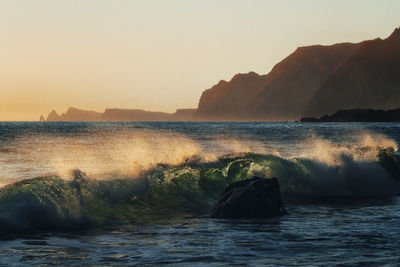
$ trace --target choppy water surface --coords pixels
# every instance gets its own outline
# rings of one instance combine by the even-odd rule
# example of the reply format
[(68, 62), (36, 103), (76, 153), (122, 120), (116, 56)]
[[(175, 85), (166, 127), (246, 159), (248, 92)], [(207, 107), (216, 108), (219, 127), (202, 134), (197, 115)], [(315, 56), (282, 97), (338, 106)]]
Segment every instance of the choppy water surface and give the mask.
[[(400, 142), (400, 124), (368, 123), (327, 124), (289, 123), (142, 123), (0, 123), (0, 181), (4, 186), (0, 195), (0, 264), (18, 265), (47, 264), (76, 264), (111, 265), (134, 264), (153, 265), (166, 264), (186, 266), (197, 265), (384, 265), (400, 265), (400, 187), (396, 178), (398, 167), (389, 154), (379, 161), (378, 157), (384, 147), (395, 153)], [(284, 217), (265, 220), (217, 220), (208, 218), (209, 211), (222, 189), (230, 182), (253, 176), (278, 177), (285, 204), (290, 214)], [(74, 169), (80, 169), (88, 175), (81, 180), (73, 180), (70, 171)]]

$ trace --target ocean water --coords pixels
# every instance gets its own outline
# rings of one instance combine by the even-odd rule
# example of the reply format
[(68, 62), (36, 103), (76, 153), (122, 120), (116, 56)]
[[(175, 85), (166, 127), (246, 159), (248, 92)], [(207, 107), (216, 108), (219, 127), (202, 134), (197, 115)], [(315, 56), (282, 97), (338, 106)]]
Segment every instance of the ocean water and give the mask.
[[(0, 122), (0, 265), (147, 265), (200, 266), (205, 265), (240, 266), (336, 266), (395, 266), (400, 264), (400, 157), (397, 150), (400, 140), (400, 123), (272, 123), (250, 122), (145, 122), (123, 123), (37, 122)], [(229, 183), (255, 176), (278, 177), (285, 206), (290, 215), (264, 220), (221, 220), (209, 218), (210, 210), (220, 194)]]

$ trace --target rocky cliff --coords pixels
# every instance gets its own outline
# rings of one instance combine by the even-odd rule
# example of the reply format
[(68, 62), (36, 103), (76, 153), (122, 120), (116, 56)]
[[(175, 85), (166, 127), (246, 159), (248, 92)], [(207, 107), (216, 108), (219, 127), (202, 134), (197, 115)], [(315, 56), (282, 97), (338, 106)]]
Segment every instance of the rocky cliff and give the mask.
[(319, 116), (323, 114), (335, 112), (336, 110), (354, 108), (365, 108), (392, 109), (400, 106), (400, 28), (395, 30), (391, 36), (383, 40), (379, 39), (363, 42), (358, 49), (346, 63), (325, 81), (311, 99), (308, 107), (304, 115), (309, 116)]
[(230, 82), (221, 81), (210, 89), (206, 90), (201, 97), (195, 117), (199, 119), (224, 120), (236, 119), (251, 120), (290, 120), (299, 119), (314, 93), (319, 87), (323, 81), (341, 67), (356, 50), (358, 46), (358, 44), (344, 43), (330, 46), (312, 46), (299, 48), (293, 53), (275, 66), (269, 74), (265, 75), (259, 75), (253, 72), (246, 74), (239, 74), (234, 76)]
[(108, 109), (103, 113), (79, 110), (71, 108), (64, 114), (59, 115), (54, 111), (50, 113), (47, 119), (51, 121), (62, 120), (147, 121), (202, 120), (253, 120), (274, 121), (297, 120), (302, 117), (317, 117), (343, 109), (392, 109), (400, 107), (400, 27), (385, 39), (376, 39), (355, 44), (351, 43), (343, 43), (327, 46), (316, 45), (312, 46), (300, 47), (274, 67), (268, 74), (260, 75), (254, 72), (236, 75), (229, 81), (222, 80), (202, 93), (197, 109), (178, 110), (174, 113), (152, 112), (136, 109)]
[(229, 82), (223, 81), (205, 91), (201, 96), (195, 118), (202, 120), (295, 120), (305, 116), (321, 116), (325, 114), (329, 114), (341, 109), (369, 108), (382, 109), (392, 109), (400, 106), (400, 30), (398, 27), (388, 38), (365, 41), (357, 44), (343, 43), (327, 46), (313, 46), (301, 47), (275, 66), (270, 73), (263, 75), (252, 73), (235, 75)]

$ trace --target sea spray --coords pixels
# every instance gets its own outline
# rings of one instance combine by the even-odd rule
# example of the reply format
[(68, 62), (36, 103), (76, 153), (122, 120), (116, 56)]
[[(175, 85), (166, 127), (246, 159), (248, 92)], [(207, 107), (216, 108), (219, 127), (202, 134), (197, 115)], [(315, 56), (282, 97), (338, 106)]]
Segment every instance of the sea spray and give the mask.
[[(14, 154), (4, 154), (4, 158), (18, 155), (18, 164), (6, 166), (10, 175), (18, 174), (17, 179), (24, 178), (29, 178), (33, 176), (25, 176), (29, 169), (38, 170), (34, 175), (40, 176), (53, 175), (64, 177), (69, 176), (71, 169), (82, 169), (92, 177), (96, 176), (97, 179), (105, 179), (109, 177), (108, 173), (118, 174), (120, 176), (136, 177), (157, 164), (162, 163), (173, 165), (180, 164), (188, 158), (199, 156), (205, 160), (215, 160), (216, 156), (211, 153), (203, 152), (199, 144), (186, 136), (177, 133), (161, 132), (140, 129), (132, 132), (95, 131), (81, 134), (69, 135), (61, 137), (50, 134), (43, 134), (39, 136), (23, 136), (7, 145), (13, 148)], [(8, 162), (13, 162), (15, 158), (10, 158)]]
[(330, 164), (340, 164), (340, 154), (347, 154), (360, 161), (376, 161), (379, 148), (386, 147), (392, 147), (397, 150), (396, 142), (381, 134), (372, 133), (364, 130), (357, 135), (349, 134), (344, 138), (350, 142), (334, 142), (316, 135), (312, 130), (304, 139), (299, 139), (288, 148), (288, 144), (266, 139), (262, 141), (253, 136), (232, 137), (219, 134), (208, 137), (204, 140), (199, 140), (189, 135), (172, 131), (147, 129), (143, 128), (126, 129), (122, 127), (111, 128), (99, 127), (78, 130), (72, 133), (68, 132), (60, 135), (50, 131), (37, 134), (24, 134), (1, 144), (0, 151), (0, 182), (5, 185), (8, 181), (26, 179), (38, 176), (54, 175), (62, 177), (67, 177), (72, 169), (80, 169), (85, 171), (90, 177), (98, 179), (108, 179), (111, 173), (120, 177), (137, 177), (158, 164), (179, 165), (189, 158), (197, 158), (204, 162), (216, 161), (221, 155), (243, 153), (272, 154), (286, 159), (297, 158), (310, 158)]
[[(298, 198), (310, 201), (317, 199), (352, 199), (395, 196), (400, 193), (398, 177), (399, 168), (396, 143), (385, 136), (366, 132), (352, 137), (352, 145), (336, 143), (314, 135), (298, 143), (290, 154), (281, 150), (281, 145), (271, 146), (250, 138), (212, 138), (206, 142), (201, 143), (185, 135), (172, 132), (135, 129), (134, 132), (96, 130), (59, 137), (51, 134), (43, 134), (36, 136), (22, 136), (7, 144), (18, 157), (18, 161), (9, 157), (6, 162), (18, 162), (18, 166), (7, 165), (7, 171), (18, 176), (22, 167), (25, 174), (40, 169), (39, 178), (23, 180), (0, 189), (0, 222), (2, 235), (18, 233), (91, 229), (106, 229), (168, 220), (181, 216), (207, 216), (219, 195), (230, 183), (255, 176), (278, 177), (284, 199), (288, 202)], [(78, 167), (81, 171), (70, 172)]]
[(291, 198), (300, 198), (312, 200), (314, 198), (353, 198), (389, 197), (400, 193), (399, 182), (377, 162), (361, 162), (350, 157), (342, 156), (340, 165), (332, 165), (312, 159), (301, 158), (287, 159), (276, 156), (250, 153), (224, 155), (216, 161), (206, 163), (190, 160), (178, 165), (159, 164), (136, 178), (98, 180), (87, 177), (80, 171), (74, 171), (74, 179), (70, 180), (57, 177), (46, 177), (26, 180), (9, 185), (0, 190), (0, 223), (3, 234), (32, 232), (37, 231), (61, 231), (91, 228), (105, 229), (123, 225), (131, 225), (156, 220), (165, 220), (180, 216), (207, 215), (219, 195), (230, 183), (249, 178), (256, 174), (268, 178), (274, 176), (279, 177), (282, 194), (289, 203)]

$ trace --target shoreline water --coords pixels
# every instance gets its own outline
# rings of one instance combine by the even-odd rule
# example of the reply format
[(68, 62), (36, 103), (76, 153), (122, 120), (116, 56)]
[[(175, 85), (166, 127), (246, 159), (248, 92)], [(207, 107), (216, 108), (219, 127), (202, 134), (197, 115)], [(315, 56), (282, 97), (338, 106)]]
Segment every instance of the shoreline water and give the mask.
[[(185, 266), (191, 263), (199, 265), (270, 264), (277, 265), (296, 264), (310, 265), (351, 264), (381, 264), (400, 260), (398, 246), (394, 237), (399, 234), (400, 203), (392, 175), (377, 158), (381, 148), (392, 147), (396, 151), (400, 142), (400, 125), (380, 123), (312, 124), (284, 123), (175, 123), (45, 123), (0, 123), (0, 173), (12, 180), (18, 178), (24, 180), (0, 190), (0, 222), (2, 231), (9, 234), (16, 230), (25, 232), (0, 242), (1, 263), (13, 257), (21, 265), (54, 263), (63, 265), (80, 263), (95, 264), (168, 264)], [(252, 176), (278, 177), (285, 206), (290, 215), (278, 219), (229, 221), (209, 219), (209, 211), (219, 193), (229, 182)], [(87, 177), (74, 181), (70, 171), (77, 168), (87, 173)], [(49, 178), (28, 179), (49, 174), (57, 175)], [(234, 255), (228, 251), (244, 251)]]

